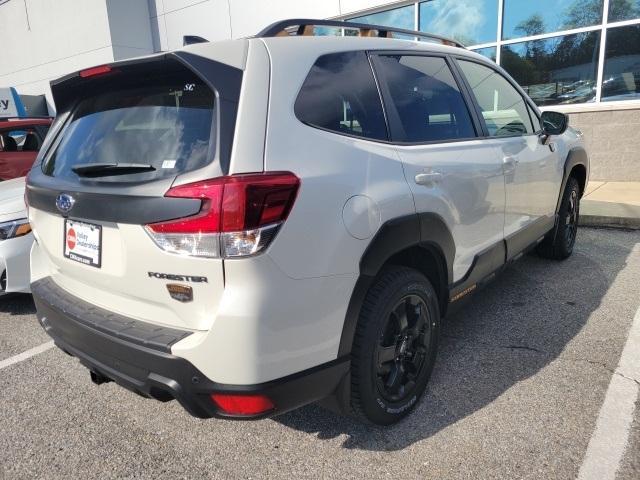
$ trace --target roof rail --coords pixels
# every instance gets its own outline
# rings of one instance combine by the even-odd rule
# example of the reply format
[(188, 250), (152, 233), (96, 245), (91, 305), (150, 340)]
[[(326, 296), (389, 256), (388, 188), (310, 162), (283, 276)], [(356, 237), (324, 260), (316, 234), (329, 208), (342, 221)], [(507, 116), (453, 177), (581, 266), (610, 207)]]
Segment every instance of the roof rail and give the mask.
[(273, 23), (258, 33), (254, 38), (260, 38), (291, 35), (294, 36), (313, 36), (313, 31), (308, 27), (322, 26), (356, 30), (359, 30), (361, 36), (368, 36), (386, 38), (392, 37), (390, 34), (395, 33), (427, 39), (440, 44), (465, 48), (463, 44), (455, 40), (449, 38), (434, 34), (380, 25), (360, 23), (338, 20), (298, 19), (287, 19)]

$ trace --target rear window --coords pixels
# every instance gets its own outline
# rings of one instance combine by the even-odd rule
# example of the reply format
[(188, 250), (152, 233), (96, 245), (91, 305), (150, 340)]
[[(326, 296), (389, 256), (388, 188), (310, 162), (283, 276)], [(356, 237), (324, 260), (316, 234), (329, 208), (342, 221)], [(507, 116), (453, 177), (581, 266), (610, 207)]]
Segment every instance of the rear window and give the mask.
[(214, 123), (215, 97), (211, 89), (189, 70), (182, 69), (166, 75), (120, 81), (113, 87), (104, 92), (80, 101), (74, 110), (57, 146), (43, 166), (44, 174), (56, 177), (73, 179), (79, 177), (72, 169), (90, 164), (125, 164), (150, 165), (154, 168), (137, 172), (110, 170), (107, 175), (99, 175), (99, 181), (146, 181), (168, 177), (204, 166), (212, 160), (215, 147)]

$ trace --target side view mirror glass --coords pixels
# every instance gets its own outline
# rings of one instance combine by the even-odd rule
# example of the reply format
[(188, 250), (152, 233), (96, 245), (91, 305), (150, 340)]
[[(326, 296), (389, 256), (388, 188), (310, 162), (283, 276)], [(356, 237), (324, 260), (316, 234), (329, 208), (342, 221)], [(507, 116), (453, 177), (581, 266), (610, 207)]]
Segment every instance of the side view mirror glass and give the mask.
[(569, 119), (568, 115), (559, 112), (549, 111), (544, 111), (541, 115), (541, 119), (543, 132), (547, 135), (560, 135), (565, 132), (567, 128), (569, 123)]

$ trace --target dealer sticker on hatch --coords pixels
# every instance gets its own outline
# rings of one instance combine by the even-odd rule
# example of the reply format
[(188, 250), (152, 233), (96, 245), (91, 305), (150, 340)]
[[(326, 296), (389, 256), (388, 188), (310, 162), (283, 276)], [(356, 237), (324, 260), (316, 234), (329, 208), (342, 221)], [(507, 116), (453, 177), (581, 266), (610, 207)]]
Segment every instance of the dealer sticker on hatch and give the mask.
[(64, 255), (65, 257), (83, 264), (99, 268), (101, 267), (101, 250), (102, 230), (102, 226), (66, 219), (65, 218), (64, 239)]

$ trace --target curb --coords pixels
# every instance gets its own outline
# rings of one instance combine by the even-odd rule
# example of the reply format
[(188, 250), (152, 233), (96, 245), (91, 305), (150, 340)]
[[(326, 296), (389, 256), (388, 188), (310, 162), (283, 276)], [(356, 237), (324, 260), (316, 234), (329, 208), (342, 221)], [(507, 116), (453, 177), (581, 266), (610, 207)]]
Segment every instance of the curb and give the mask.
[(579, 225), (589, 227), (601, 227), (616, 228), (640, 230), (640, 218), (607, 216), (591, 215), (585, 215), (581, 214), (579, 218)]
[(640, 205), (615, 202), (590, 200), (588, 197), (583, 199), (580, 206), (581, 213), (580, 214), (579, 224), (584, 226), (605, 227), (632, 229), (640, 229)]

